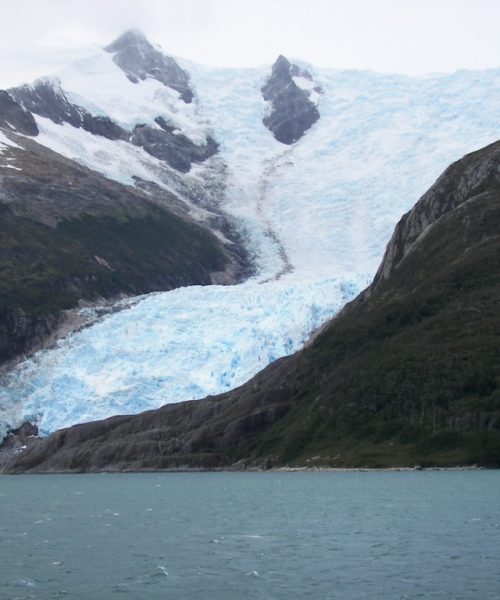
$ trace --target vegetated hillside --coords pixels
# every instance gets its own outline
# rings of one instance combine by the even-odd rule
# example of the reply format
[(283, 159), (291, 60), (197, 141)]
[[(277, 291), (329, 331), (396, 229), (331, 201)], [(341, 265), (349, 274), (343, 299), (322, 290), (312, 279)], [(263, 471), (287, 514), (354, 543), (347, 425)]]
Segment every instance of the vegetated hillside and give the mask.
[(450, 167), (416, 206), (399, 222), (373, 285), (333, 320), (308, 348), (290, 357), (277, 361), (239, 389), (214, 398), (168, 406), (136, 416), (118, 417), (61, 430), (14, 457), (5, 470), (12, 472), (77, 471), (234, 467), (294, 465), (356, 467), (485, 465), (500, 466), (500, 142), (467, 156)]
[(208, 284), (214, 280), (230, 282), (237, 280), (243, 259), (211, 233), (186, 217), (173, 214), (169, 207), (178, 212), (178, 199), (159, 189), (155, 197), (138, 189), (114, 182), (30, 140), (10, 133), (10, 139), (18, 145), (3, 147), (0, 159), (0, 363), (41, 345), (60, 320), (61, 311), (76, 306), (80, 299), (92, 300), (125, 294), (132, 295), (158, 290), (166, 290), (183, 285)]
[(312, 346), (299, 356), (293, 369), (297, 379), (294, 408), (286, 418), (260, 440), (255, 449), (258, 455), (270, 455), (282, 462), (317, 462), (338, 465), (375, 466), (412, 465), (500, 464), (500, 143), (496, 143), (459, 161), (450, 167), (413, 209), (398, 224), (374, 283), (340, 315)]

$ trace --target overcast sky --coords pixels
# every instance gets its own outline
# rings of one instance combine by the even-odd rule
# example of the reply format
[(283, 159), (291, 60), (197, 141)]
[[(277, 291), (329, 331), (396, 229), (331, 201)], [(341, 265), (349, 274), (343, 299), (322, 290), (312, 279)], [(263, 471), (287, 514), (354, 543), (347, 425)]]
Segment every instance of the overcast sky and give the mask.
[(304, 60), (320, 67), (367, 69), (386, 72), (421, 73), (469, 68), (500, 67), (500, 0), (0, 0), (0, 86), (4, 87), (51, 71), (92, 44), (105, 45), (131, 26), (141, 29), (151, 41), (160, 44), (166, 52), (201, 63), (216, 66), (254, 66), (273, 62), (279, 53)]

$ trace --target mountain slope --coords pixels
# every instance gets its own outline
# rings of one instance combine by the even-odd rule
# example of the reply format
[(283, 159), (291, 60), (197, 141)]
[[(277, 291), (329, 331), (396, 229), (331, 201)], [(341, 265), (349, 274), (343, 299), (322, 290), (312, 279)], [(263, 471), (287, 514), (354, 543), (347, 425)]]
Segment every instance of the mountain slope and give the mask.
[(32, 83), (10, 89), (9, 94), (23, 109), (58, 125), (65, 124), (111, 140), (120, 140), (143, 148), (146, 153), (165, 162), (175, 170), (185, 173), (189, 172), (193, 163), (203, 161), (216, 154), (218, 145), (206, 130), (206, 126), (197, 116), (188, 74), (170, 57), (165, 55), (146, 40), (140, 32), (128, 31), (94, 57), (76, 63), (64, 69), (56, 76), (40, 79)]
[(408, 215), (398, 224), (374, 283), (346, 309), (298, 360), (298, 377), (305, 377), (299, 388), (300, 401), (292, 413), (260, 442), (258, 452), (275, 453), (280, 461), (304, 462), (318, 456), (320, 462), (333, 465), (378, 466), (413, 465), (500, 464), (500, 323), (498, 309), (500, 298), (500, 142), (455, 162)]
[[(214, 69), (177, 61), (193, 95), (191, 101), (170, 85), (169, 61), (158, 56), (157, 49), (135, 33), (121, 41), (130, 51), (120, 67), (113, 52), (102, 50), (67, 67), (45, 81), (64, 94), (59, 108), (71, 115), (75, 109), (83, 120), (71, 122), (34, 113), (38, 143), (116, 182), (147, 194), (151, 200), (192, 218), (213, 230), (220, 240), (232, 240), (249, 255), (254, 266), (253, 276), (239, 286), (188, 286), (139, 298), (63, 339), (49, 350), (37, 353), (8, 373), (0, 389), (0, 437), (29, 420), (44, 436), (60, 428), (121, 413), (136, 413), (172, 402), (201, 398), (234, 389), (277, 358), (296, 352), (312, 334), (372, 280), (395, 223), (449, 163), (471, 149), (500, 138), (498, 94), (500, 70), (463, 72), (414, 78), (354, 71), (330, 71), (279, 59), (284, 76), (274, 77), (272, 67), (252, 69)], [(209, 137), (217, 143), (217, 152), (204, 160), (194, 160), (186, 173), (132, 142), (132, 137), (144, 125), (162, 137), (188, 138), (197, 148), (209, 147)], [(301, 137), (289, 144), (280, 142), (263, 122), (271, 115)], [(125, 132), (126, 139), (105, 137), (106, 129), (84, 128), (86, 123), (111, 123)], [(303, 108), (313, 103), (319, 117), (305, 130), (300, 122)], [(270, 86), (274, 96), (266, 100), (262, 91)], [(135, 61), (141, 56), (152, 56), (143, 63)]]
[[(61, 312), (76, 306), (79, 301), (98, 301), (184, 286), (238, 281), (250, 269), (244, 248), (237, 248), (238, 233), (215, 205), (204, 209), (194, 205), (208, 203), (213, 192), (210, 176), (184, 176), (195, 162), (202, 162), (217, 152), (217, 144), (206, 130), (206, 124), (199, 116), (187, 73), (137, 32), (130, 30), (97, 55), (63, 69), (61, 73), (0, 93), (0, 220), (1, 238), (0, 363), (51, 343), (53, 334), (68, 317)], [(47, 147), (48, 130), (57, 141), (54, 149)]]
[(348, 306), (306, 350), (274, 363), (242, 387), (219, 397), (168, 406), (136, 416), (115, 418), (62, 430), (17, 455), (6, 469), (11, 472), (122, 470), (192, 467), (275, 466), (285, 464), (343, 466), (405, 466), (500, 465), (500, 316), (500, 142), (465, 157), (450, 167), (397, 226), (378, 275), (371, 287)]
[(145, 191), (116, 183), (24, 137), (6, 131), (0, 151), (0, 306), (0, 363), (11, 359), (44, 344), (61, 320), (61, 311), (75, 307), (82, 298), (88, 301), (169, 289), (180, 286), (238, 280), (243, 261), (233, 250), (178, 209), (179, 200), (171, 194), (157, 190), (154, 199)]

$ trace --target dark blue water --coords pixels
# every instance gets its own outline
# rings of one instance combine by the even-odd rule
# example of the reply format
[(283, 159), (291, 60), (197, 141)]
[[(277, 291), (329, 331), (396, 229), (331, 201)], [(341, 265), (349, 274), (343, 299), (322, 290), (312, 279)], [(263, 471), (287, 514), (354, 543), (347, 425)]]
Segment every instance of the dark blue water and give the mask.
[(0, 600), (69, 598), (73, 600), (152, 599), (220, 600), (285, 599), (391, 600), (396, 599), (500, 600), (500, 471), (453, 471), (441, 472), (240, 473), (31, 476), (0, 477)]

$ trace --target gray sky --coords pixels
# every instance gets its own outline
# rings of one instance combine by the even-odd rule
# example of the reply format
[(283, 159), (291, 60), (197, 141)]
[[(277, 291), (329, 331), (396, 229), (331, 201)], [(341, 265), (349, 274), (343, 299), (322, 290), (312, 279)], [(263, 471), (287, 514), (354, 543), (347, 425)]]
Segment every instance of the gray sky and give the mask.
[(386, 72), (417, 73), (473, 68), (500, 67), (500, 0), (14, 0), (0, 0), (0, 86), (7, 86), (48, 72), (82, 52), (82, 46), (107, 44), (124, 30), (133, 27), (141, 28), (151, 41), (160, 44), (166, 52), (205, 64), (221, 66), (254, 66), (272, 62), (279, 53), (325, 67), (367, 69)]

